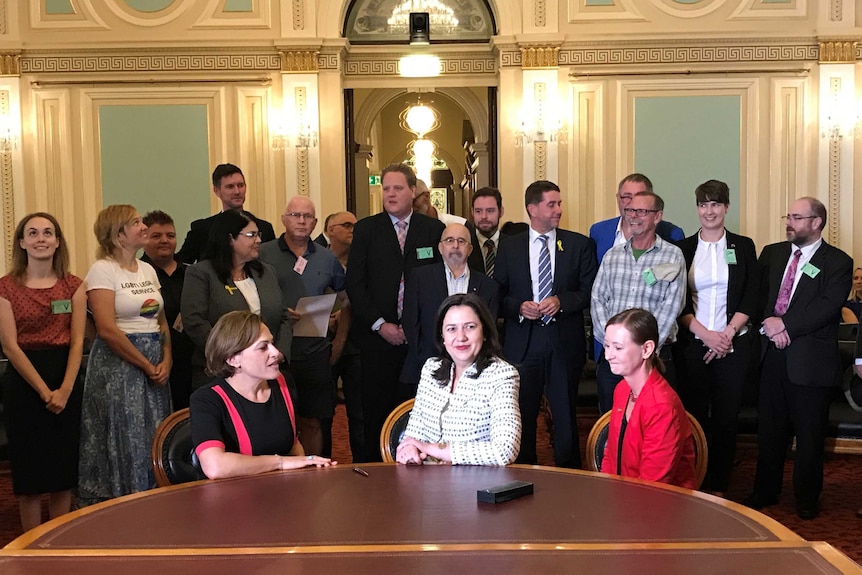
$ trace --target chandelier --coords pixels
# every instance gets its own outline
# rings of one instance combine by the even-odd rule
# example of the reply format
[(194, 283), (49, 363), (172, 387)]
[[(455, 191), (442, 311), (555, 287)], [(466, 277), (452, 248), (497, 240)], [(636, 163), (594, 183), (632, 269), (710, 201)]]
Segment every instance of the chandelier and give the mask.
[(425, 12), (429, 14), (430, 25), (437, 31), (444, 31), (449, 32), (458, 26), (458, 20), (455, 16), (453, 9), (438, 0), (404, 0), (395, 7), (387, 21), (389, 27), (397, 31), (408, 31), (410, 13)]

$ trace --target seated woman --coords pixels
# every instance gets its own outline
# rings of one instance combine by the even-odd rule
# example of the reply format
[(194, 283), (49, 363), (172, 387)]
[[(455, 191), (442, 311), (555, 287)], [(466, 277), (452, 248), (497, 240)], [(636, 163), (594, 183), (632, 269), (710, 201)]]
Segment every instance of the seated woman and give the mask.
[(842, 323), (859, 323), (862, 312), (862, 268), (856, 268), (853, 274), (851, 290), (847, 300), (842, 308)]
[(211, 383), (192, 394), (190, 409), (193, 442), (204, 473), (212, 479), (248, 475), (277, 470), (297, 469), (308, 466), (327, 467), (336, 463), (326, 458), (305, 454), (296, 436), (294, 411), (287, 385), (279, 369), (280, 351), (274, 346), (272, 333), (258, 315), (248, 311), (232, 311), (221, 317), (211, 331), (206, 343), (205, 352), (208, 372), (215, 377)]
[(423, 367), (416, 397), (404, 438), (397, 448), (396, 461), (403, 464), (421, 464), (428, 458), (455, 464), (488, 465), (507, 465), (515, 460), (520, 449), (521, 426), (519, 403), (519, 376), (517, 370), (499, 357), (500, 345), (495, 323), (484, 301), (474, 294), (458, 294), (449, 297), (442, 303), (436, 320), (435, 341), (439, 356), (427, 360)]
[(664, 483), (692, 489), (698, 488), (695, 470), (695, 453), (690, 422), (679, 398), (660, 373), (664, 367), (657, 350), (658, 328), (656, 318), (646, 310), (636, 308), (621, 312), (608, 321), (605, 336), (605, 356), (613, 373), (624, 377), (615, 389), (607, 443), (601, 467), (602, 472)]

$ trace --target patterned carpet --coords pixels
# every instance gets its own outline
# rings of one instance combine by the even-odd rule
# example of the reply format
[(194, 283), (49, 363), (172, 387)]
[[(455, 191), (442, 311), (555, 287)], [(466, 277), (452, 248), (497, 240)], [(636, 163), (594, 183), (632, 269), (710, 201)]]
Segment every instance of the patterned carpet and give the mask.
[[(858, 562), (862, 560), (862, 519), (856, 517), (856, 511), (862, 507), (862, 455), (834, 454), (827, 457), (824, 492), (821, 500), (822, 512), (819, 518), (809, 521), (802, 521), (796, 517), (790, 480), (791, 462), (787, 464), (785, 471), (785, 492), (779, 504), (765, 509), (766, 514), (780, 522), (807, 540), (828, 542)], [(0, 545), (5, 545), (20, 534), (17, 505), (11, 490), (11, 479), (7, 471), (0, 471)], [(751, 492), (756, 462), (756, 450), (746, 446), (738, 452), (738, 465), (734, 472), (729, 498), (735, 501), (740, 501)], [(347, 440), (346, 419), (343, 406), (338, 405), (333, 431), (334, 458), (343, 464), (351, 462)], [(545, 423), (539, 420), (539, 464), (552, 466), (553, 460)], [(578, 417), (582, 444), (595, 419), (595, 415)]]

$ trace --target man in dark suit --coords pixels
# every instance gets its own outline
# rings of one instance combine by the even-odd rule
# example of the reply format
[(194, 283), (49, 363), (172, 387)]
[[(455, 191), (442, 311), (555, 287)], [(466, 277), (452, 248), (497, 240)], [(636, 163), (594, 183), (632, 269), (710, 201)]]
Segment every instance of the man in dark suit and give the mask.
[(498, 189), (491, 187), (483, 187), (476, 191), (472, 198), (472, 207), (473, 225), (470, 229), (471, 231), (472, 249), (468, 261), (470, 269), (478, 271), (493, 278), (497, 253), (501, 242), (509, 234), (503, 234), (499, 228), (501, 218), (504, 212), (502, 204), (502, 197)]
[(499, 306), (499, 285), (480, 271), (468, 269), (467, 259), (472, 249), (469, 232), (464, 224), (449, 224), (444, 230), (438, 247), (444, 263), (426, 266), (413, 270), (407, 279), (402, 323), (407, 341), (408, 352), (401, 378), (402, 385), (409, 386), (414, 395), (419, 382), (422, 367), (427, 359), (438, 354), (435, 345), (436, 317), (439, 306), (448, 296), (461, 293), (475, 293), (487, 303), (493, 317), (497, 317)]
[(521, 377), (520, 404), (523, 429), (519, 463), (535, 464), (537, 419), (543, 391), (548, 398), (554, 422), (553, 444), (555, 464), (562, 467), (581, 468), (581, 460), (576, 422), (576, 408), (580, 373), (584, 364), (586, 348), (583, 311), (590, 304), (590, 292), (597, 270), (594, 242), (583, 235), (558, 228), (562, 212), (560, 189), (550, 181), (537, 181), (528, 186), (525, 193), (525, 205), (530, 218), (530, 231), (507, 239), (501, 244), (496, 261), (495, 279), (500, 283), (504, 317), (506, 322), (505, 358), (517, 366)]
[(384, 169), (381, 176), (384, 212), (360, 220), (355, 226), (347, 275), (347, 292), (354, 310), (351, 338), (360, 349), (362, 380), (362, 397), (366, 444), (365, 461), (381, 461), (377, 440), (385, 420), (400, 398), (407, 395), (404, 389), (399, 395), (398, 382), (406, 355), (406, 339), (401, 324), (404, 295), (404, 278), (415, 268), (441, 261), (437, 246), (444, 227), (440, 221), (412, 211), (412, 202), (416, 184), (416, 176), (411, 168), (403, 164), (393, 164)]
[(329, 248), (330, 244), (329, 238), (327, 234), (329, 230), (330, 223), (332, 219), (336, 214), (334, 213), (328, 215), (325, 220), (323, 230), (314, 240), (317, 244), (323, 246), (321, 247)]
[[(232, 164), (220, 164), (214, 170), (212, 175), (213, 193), (218, 197), (222, 204), (222, 211), (233, 209), (243, 210), (246, 194), (246, 185), (243, 173), (238, 167)], [(209, 239), (209, 234), (217, 214), (206, 218), (193, 221), (188, 232), (181, 249), (177, 254), (178, 261), (191, 265), (202, 257)], [(261, 234), (261, 241), (266, 242), (276, 239), (272, 224), (252, 215)]]
[(838, 326), (841, 320), (841, 309), (851, 285), (853, 261), (847, 254), (823, 241), (821, 236), (827, 220), (826, 207), (816, 198), (804, 197), (793, 202), (785, 219), (787, 241), (765, 246), (759, 259), (762, 271), (762, 357), (758, 428), (758, 460), (753, 493), (743, 503), (757, 509), (776, 503), (781, 490), (786, 447), (793, 431), (797, 439), (793, 478), (798, 517), (810, 520), (819, 515), (819, 499), (823, 483), (824, 444), (838, 358)]

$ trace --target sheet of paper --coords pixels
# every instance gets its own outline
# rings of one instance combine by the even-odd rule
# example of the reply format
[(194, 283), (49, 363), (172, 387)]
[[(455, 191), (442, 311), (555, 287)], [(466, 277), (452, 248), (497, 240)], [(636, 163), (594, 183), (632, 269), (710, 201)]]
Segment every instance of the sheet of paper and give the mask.
[(319, 296), (304, 297), (298, 300), (295, 310), (301, 315), (300, 320), (293, 325), (293, 337), (325, 337), (327, 334), (329, 319), (337, 294), (332, 293)]

